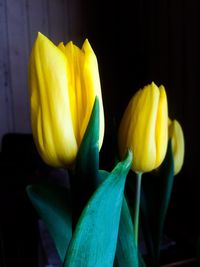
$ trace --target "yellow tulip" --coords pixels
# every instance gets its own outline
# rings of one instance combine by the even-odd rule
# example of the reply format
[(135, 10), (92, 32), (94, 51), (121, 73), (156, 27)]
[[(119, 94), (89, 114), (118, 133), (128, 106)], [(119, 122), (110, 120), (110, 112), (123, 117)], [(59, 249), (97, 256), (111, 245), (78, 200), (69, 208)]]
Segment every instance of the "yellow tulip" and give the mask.
[(133, 153), (133, 161), (132, 170), (136, 172), (148, 172), (158, 167), (162, 162), (165, 156), (168, 142), (168, 111), (167, 98), (164, 86), (157, 87), (153, 81), (152, 83), (139, 90), (131, 99), (125, 111), (120, 124), (118, 137), (119, 151), (120, 156), (123, 157), (128, 149), (131, 149)]
[(173, 120), (173, 121), (169, 119), (169, 138), (171, 138), (172, 145), (172, 149), (174, 161), (174, 175), (178, 174), (180, 171), (182, 167), (184, 159), (184, 152), (185, 148), (184, 141), (184, 137), (182, 128), (180, 124), (177, 120)]
[(57, 46), (52, 43), (49, 39), (40, 33), (38, 35), (33, 46), (30, 57), (29, 66), (29, 85), (30, 93), (31, 121), (33, 136), (38, 150), (41, 156), (46, 163), (55, 167), (68, 166), (74, 163), (80, 144), (82, 140), (89, 121), (95, 98), (97, 95), (100, 103), (100, 128), (99, 149), (101, 148), (104, 134), (104, 115), (99, 74), (97, 59), (87, 39), (85, 40), (81, 49), (74, 45), (71, 41), (65, 45), (61, 43)]

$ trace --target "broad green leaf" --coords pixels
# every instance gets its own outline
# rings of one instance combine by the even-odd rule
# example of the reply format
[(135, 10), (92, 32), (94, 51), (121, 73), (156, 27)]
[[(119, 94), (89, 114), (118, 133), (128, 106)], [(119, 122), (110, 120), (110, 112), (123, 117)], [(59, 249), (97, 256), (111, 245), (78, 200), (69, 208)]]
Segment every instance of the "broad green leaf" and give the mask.
[(120, 222), (118, 237), (117, 248), (116, 254), (117, 262), (119, 267), (125, 267), (123, 266), (130, 267), (138, 267), (138, 251), (135, 244), (133, 224), (127, 203), (125, 197), (124, 197), (122, 206)]
[[(115, 265), (119, 267), (125, 267), (123, 266), (130, 267), (145, 267), (145, 264), (135, 245), (134, 233), (134, 229), (132, 220), (127, 201), (126, 200), (125, 195), (124, 197), (121, 212), (119, 229), (118, 234), (117, 247), (116, 254)], [(101, 170), (100, 171), (100, 176), (102, 180), (104, 180), (108, 177), (109, 173), (107, 171)]]
[(91, 196), (96, 189), (98, 185), (99, 179), (98, 174), (99, 176), (99, 115), (99, 101), (97, 97), (96, 97), (90, 119), (84, 136), (79, 149), (76, 161), (75, 171), (75, 175), (72, 177), (71, 182), (73, 213), (73, 225), (75, 225), (84, 207)]
[(63, 187), (47, 184), (40, 185), (29, 185), (26, 190), (30, 200), (37, 211), (39, 215), (45, 223), (54, 242), (57, 250), (62, 262), (63, 262), (65, 257), (68, 246), (72, 236), (71, 216), (70, 203), (70, 198), (68, 189)]
[(92, 196), (82, 212), (68, 249), (64, 266), (67, 267), (112, 267), (114, 260), (117, 242), (118, 231), (122, 204), (123, 200), (126, 177), (130, 169), (132, 162), (132, 153), (129, 151), (124, 161), (120, 162), (101, 184)]
[(118, 240), (116, 254), (116, 266), (121, 267), (145, 267), (146, 265), (139, 250), (136, 247), (135, 242), (134, 231), (134, 227), (131, 215), (130, 209), (128, 204), (125, 195), (124, 198), (121, 213), (120, 223), (118, 236)]

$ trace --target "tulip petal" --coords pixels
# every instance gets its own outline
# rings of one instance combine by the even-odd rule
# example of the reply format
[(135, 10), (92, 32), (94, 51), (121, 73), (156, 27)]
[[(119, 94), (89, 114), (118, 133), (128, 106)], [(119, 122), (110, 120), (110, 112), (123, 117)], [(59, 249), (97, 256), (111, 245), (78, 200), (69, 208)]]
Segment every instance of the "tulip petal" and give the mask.
[(172, 148), (174, 160), (174, 173), (175, 175), (179, 173), (182, 167), (184, 159), (184, 137), (182, 128), (180, 124), (177, 120), (172, 120), (169, 126), (169, 137), (171, 138), (172, 142)]
[(40, 33), (38, 33), (38, 36), (33, 47), (30, 58), (29, 71), (29, 81), (31, 110), (31, 115), (33, 134), (38, 150), (40, 154), (46, 163), (55, 166), (61, 166), (72, 163), (77, 153), (77, 145), (72, 124), (70, 106), (68, 92), (67, 67), (66, 59), (64, 55), (50, 40)]
[(155, 141), (156, 139), (156, 161), (155, 168), (157, 168), (162, 162), (163, 161), (166, 154), (167, 149), (168, 137), (168, 110), (167, 99), (165, 90), (164, 86), (161, 85), (159, 88), (160, 92), (159, 102), (158, 107), (156, 123), (156, 131), (155, 135), (156, 135)]
[(93, 51), (88, 40), (86, 39), (84, 43), (83, 42), (82, 50), (84, 54), (82, 65), (82, 81), (84, 85), (84, 89), (83, 87), (85, 97), (83, 103), (84, 106), (86, 107), (82, 125), (81, 130), (81, 136), (82, 138), (84, 134), (88, 124), (95, 98), (97, 96), (99, 100), (100, 108), (100, 127), (99, 144), (99, 148), (102, 146), (104, 133), (104, 115), (102, 98), (101, 89), (100, 79), (99, 75), (98, 64), (96, 56)]
[(160, 90), (153, 81), (152, 83), (137, 91), (130, 101), (125, 111), (122, 119), (120, 124), (118, 140), (119, 144), (119, 151), (121, 158), (129, 147), (132, 151), (134, 156), (134, 160), (132, 170), (139, 172), (147, 172), (152, 170), (159, 166), (164, 158), (166, 151), (168, 138), (167, 140), (167, 121), (168, 117), (167, 110), (167, 103), (165, 91), (161, 86)]
[(60, 42), (57, 47), (65, 54), (65, 46), (63, 42)]
[[(127, 152), (128, 149), (130, 149), (129, 141), (130, 143), (132, 138), (131, 134), (131, 130), (133, 130), (133, 125), (134, 127), (136, 117), (134, 115), (134, 109), (136, 108), (138, 101), (139, 97), (141, 94), (141, 90), (138, 90), (135, 95), (131, 98), (125, 111), (122, 118), (119, 129), (118, 141), (120, 145), (119, 148), (119, 153), (121, 158), (123, 158)], [(128, 139), (127, 137), (128, 134)]]
[(83, 56), (81, 49), (80, 49), (71, 41), (70, 40), (65, 47), (65, 53), (67, 61), (68, 70), (70, 74), (70, 78), (68, 79), (69, 85), (69, 92), (70, 106), (72, 117), (73, 126), (78, 146), (80, 145), (82, 138), (81, 140), (80, 132), (82, 116), (80, 116), (80, 114), (84, 114), (84, 108), (82, 101), (83, 96), (84, 96), (82, 88), (81, 73), (81, 67), (80, 63)]
[(138, 168), (137, 166), (138, 171), (150, 171), (154, 168), (155, 164), (156, 154), (155, 135), (155, 131), (157, 111), (159, 96), (159, 91), (157, 86), (153, 83), (147, 86), (142, 90), (142, 94), (139, 100), (138, 107), (136, 111), (138, 114), (137, 119), (138, 119), (137, 123), (135, 127), (135, 135), (133, 139), (134, 140), (135, 156), (138, 160)]
[(69, 81), (69, 91), (70, 103), (73, 125), (76, 138), (78, 146), (80, 145), (82, 140), (89, 121), (93, 106), (96, 95), (98, 97), (100, 105), (100, 136), (99, 147), (101, 147), (103, 141), (104, 131), (104, 115), (102, 99), (100, 82), (97, 59), (90, 45), (88, 40), (86, 39), (81, 50), (75, 45), (71, 42), (68, 42), (64, 50), (63, 43), (59, 43), (59, 48), (64, 52), (67, 60), (69, 73), (70, 73), (68, 83)]

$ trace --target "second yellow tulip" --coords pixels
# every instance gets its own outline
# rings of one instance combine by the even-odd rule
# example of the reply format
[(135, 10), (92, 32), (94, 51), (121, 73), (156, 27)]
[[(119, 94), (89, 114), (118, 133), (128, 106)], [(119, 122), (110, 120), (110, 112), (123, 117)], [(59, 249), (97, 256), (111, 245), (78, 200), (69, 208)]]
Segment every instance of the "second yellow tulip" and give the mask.
[(132, 170), (136, 172), (148, 172), (158, 167), (162, 162), (165, 156), (168, 142), (168, 107), (165, 89), (162, 85), (159, 87), (154, 82), (137, 91), (130, 101), (125, 111), (120, 124), (118, 137), (119, 149), (119, 153), (122, 158), (128, 149), (131, 149), (133, 153), (133, 161)]

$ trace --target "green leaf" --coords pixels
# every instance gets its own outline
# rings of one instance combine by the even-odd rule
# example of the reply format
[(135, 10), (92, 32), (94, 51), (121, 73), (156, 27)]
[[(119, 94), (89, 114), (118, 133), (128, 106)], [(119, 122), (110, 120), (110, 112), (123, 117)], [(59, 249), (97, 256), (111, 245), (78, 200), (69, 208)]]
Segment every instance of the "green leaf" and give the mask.
[(159, 262), (161, 241), (163, 233), (163, 229), (166, 216), (171, 196), (173, 186), (174, 178), (174, 167), (172, 150), (171, 145), (171, 141), (169, 141), (168, 146), (167, 153), (164, 161), (157, 172), (153, 172), (148, 176), (143, 178), (143, 192), (141, 196), (141, 212), (143, 220), (142, 226), (144, 231), (144, 236), (149, 255), (149, 257), (152, 261), (152, 266), (154, 267), (159, 266)]
[(64, 265), (66, 267), (112, 267), (113, 265), (117, 242), (119, 223), (125, 183), (127, 174), (128, 173), (132, 163), (132, 153), (129, 151), (124, 161), (120, 162), (101, 184), (92, 196), (83, 211), (77, 225), (68, 249), (66, 259)]
[(70, 205), (70, 198), (68, 189), (63, 187), (47, 184), (41, 185), (29, 185), (26, 190), (29, 198), (35, 208), (42, 219), (46, 224), (50, 234), (55, 244), (57, 250), (62, 262), (63, 262), (65, 257), (68, 246), (72, 236), (71, 216)]
[[(124, 195), (121, 212), (119, 229), (118, 236), (116, 255), (115, 265), (119, 267), (125, 267), (123, 266), (130, 267), (144, 267), (146, 266), (139, 251), (138, 250), (135, 245), (134, 230), (132, 219), (126, 199)], [(99, 173), (102, 181), (106, 179), (108, 177), (109, 173), (109, 172), (100, 169)]]
[(125, 198), (124, 196), (122, 207), (120, 222), (118, 238), (116, 255), (117, 261), (119, 267), (125, 267), (123, 266), (130, 267), (138, 267), (138, 251), (135, 244), (133, 224), (127, 203)]
[(85, 134), (80, 146), (77, 157), (76, 162), (76, 172), (78, 175), (77, 180), (78, 178), (78, 182), (87, 183), (87, 179), (88, 180), (94, 184), (94, 189), (96, 189), (96, 184), (97, 184), (95, 179), (98, 175), (99, 165), (99, 101), (97, 97), (96, 97), (91, 115)]
[(73, 207), (73, 223), (74, 227), (78, 220), (81, 213), (85, 205), (97, 187), (99, 182), (99, 176), (98, 178), (99, 172), (99, 101), (97, 97), (96, 97), (90, 119), (84, 136), (79, 149), (76, 161), (75, 171), (75, 175), (71, 178), (71, 186), (73, 202), (72, 201)]
[(139, 252), (138, 254), (139, 266), (140, 267), (146, 267), (145, 261), (144, 261), (142, 256)]
[(109, 175), (111, 173), (105, 170), (99, 170), (99, 175), (98, 176), (99, 180), (98, 181), (98, 185), (100, 185)]
[(169, 204), (171, 197), (174, 181), (174, 166), (173, 155), (172, 151), (171, 140), (170, 139), (168, 146), (167, 154), (163, 163), (161, 166), (159, 174), (160, 179), (158, 179), (159, 183), (159, 192), (158, 201), (160, 201), (160, 203), (158, 211), (158, 221), (157, 226), (154, 232), (155, 232), (154, 239), (155, 239), (154, 244), (155, 242), (155, 253), (157, 261), (159, 259), (160, 249), (161, 240), (163, 232), (163, 229), (167, 212)]
[(144, 267), (146, 266), (144, 261), (140, 252), (137, 248), (135, 242), (134, 231), (134, 227), (129, 208), (126, 198), (124, 197), (122, 206), (120, 222), (118, 237), (117, 247), (116, 254), (116, 258), (117, 266), (120, 267), (125, 267), (123, 266), (130, 267)]

